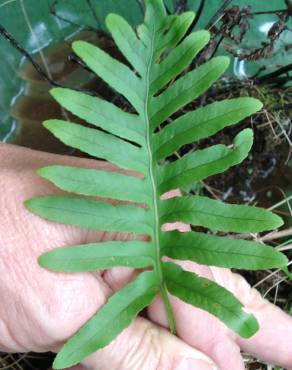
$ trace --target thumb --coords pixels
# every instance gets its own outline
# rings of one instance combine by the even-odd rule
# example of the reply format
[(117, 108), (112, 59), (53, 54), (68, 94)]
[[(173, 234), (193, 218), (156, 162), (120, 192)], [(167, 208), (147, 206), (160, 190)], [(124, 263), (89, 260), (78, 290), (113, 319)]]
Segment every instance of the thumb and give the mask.
[(89, 357), (83, 362), (81, 368), (80, 365), (69, 370), (167, 370), (218, 370), (218, 368), (207, 356), (188, 345), (164, 329), (156, 326), (144, 318), (138, 317), (129, 328), (122, 332), (118, 338), (105, 348), (95, 353)]

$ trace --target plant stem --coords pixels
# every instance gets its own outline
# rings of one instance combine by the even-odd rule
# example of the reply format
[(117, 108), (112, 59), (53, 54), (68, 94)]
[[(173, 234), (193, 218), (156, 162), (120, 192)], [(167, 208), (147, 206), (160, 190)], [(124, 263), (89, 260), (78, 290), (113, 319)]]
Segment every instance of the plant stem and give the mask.
[(169, 293), (168, 295), (167, 289), (164, 283), (162, 282), (160, 290), (161, 295), (165, 308), (168, 322), (169, 328), (171, 333), (175, 335), (176, 333), (176, 323), (175, 316), (173, 310), (172, 305), (169, 298)]
[(145, 93), (144, 118), (147, 130), (147, 135), (146, 139), (149, 164), (149, 176), (153, 199), (153, 243), (155, 248), (156, 268), (160, 285), (160, 292), (165, 308), (170, 331), (174, 334), (176, 332), (175, 317), (164, 280), (162, 266), (162, 260), (160, 244), (160, 235), (161, 229), (158, 206), (160, 201), (160, 198), (157, 192), (156, 168), (153, 160), (152, 145), (152, 135), (149, 116), (149, 102), (150, 98), (149, 95), (151, 76), (151, 68), (153, 63), (155, 35), (155, 28), (152, 31), (152, 37), (149, 54), (149, 59), (147, 65), (147, 69), (145, 79), (146, 86)]

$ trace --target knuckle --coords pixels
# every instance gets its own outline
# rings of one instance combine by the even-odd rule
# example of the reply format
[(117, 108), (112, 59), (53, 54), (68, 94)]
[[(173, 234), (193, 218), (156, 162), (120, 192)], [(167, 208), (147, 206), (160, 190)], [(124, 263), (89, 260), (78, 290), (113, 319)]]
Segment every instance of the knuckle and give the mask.
[(138, 318), (136, 324), (135, 322), (130, 333), (134, 333), (134, 341), (128, 343), (127, 348), (121, 360), (120, 367), (118, 368), (125, 370), (167, 370), (172, 368), (169, 366), (170, 360), (164, 355), (162, 345), (163, 341), (161, 337), (161, 330), (146, 321)]
[(43, 330), (53, 342), (58, 342), (66, 340), (71, 336), (96, 312), (98, 307), (102, 305), (105, 301), (104, 295), (96, 289), (96, 282), (93, 277), (89, 280), (89, 276), (77, 276), (58, 274), (51, 286), (46, 286), (41, 295), (42, 299), (41, 305), (43, 310), (40, 321), (40, 325), (43, 325)]

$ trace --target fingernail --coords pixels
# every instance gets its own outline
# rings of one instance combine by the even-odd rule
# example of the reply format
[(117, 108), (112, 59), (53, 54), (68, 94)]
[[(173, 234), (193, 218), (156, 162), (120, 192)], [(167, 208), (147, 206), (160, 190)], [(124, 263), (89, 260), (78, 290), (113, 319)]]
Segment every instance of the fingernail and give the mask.
[(184, 358), (180, 360), (175, 370), (218, 370), (218, 368), (210, 363), (208, 363), (205, 361), (200, 360), (192, 358)]

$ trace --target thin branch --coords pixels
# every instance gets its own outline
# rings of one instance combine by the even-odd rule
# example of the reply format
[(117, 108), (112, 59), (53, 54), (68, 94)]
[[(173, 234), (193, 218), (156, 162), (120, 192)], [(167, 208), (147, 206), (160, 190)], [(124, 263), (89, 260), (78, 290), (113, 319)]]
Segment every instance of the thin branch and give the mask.
[(47, 75), (51, 80), (52, 78), (52, 76), (46, 59), (42, 51), (42, 49), (37, 36), (32, 26), (25, 7), (23, 0), (20, 0), (20, 4), (23, 14), (25, 21), (32, 36), (34, 40), (37, 47), (40, 58), (45, 69), (45, 71)]
[(283, 237), (291, 236), (292, 234), (292, 228), (290, 228), (280, 231), (274, 231), (266, 235), (259, 239), (259, 241), (269, 241), (279, 239)]
[(56, 7), (59, 1), (60, 0), (54, 0), (50, 7), (50, 14), (62, 21), (76, 27), (81, 28), (84, 30), (85, 30), (98, 34), (103, 35), (107, 34), (104, 31), (100, 30), (89, 25), (82, 25), (75, 22), (70, 19), (66, 18), (62, 16), (57, 12)]
[(280, 9), (276, 10), (266, 11), (261, 11), (250, 13), (253, 15), (260, 15), (271, 14), (275, 14), (287, 12), (287, 9)]
[(68, 59), (69, 61), (77, 64), (83, 69), (91, 73), (92, 73), (92, 69), (91, 71), (90, 68), (79, 58), (74, 54), (70, 54), (68, 57)]
[(23, 55), (27, 58), (36, 70), (42, 77), (45, 80), (54, 86), (60, 86), (60, 85), (48, 76), (48, 75), (43, 69), (33, 58), (30, 54), (30, 53), (26, 51), (10, 33), (0, 24), (0, 35), (1, 35), (16, 49)]
[(280, 68), (277, 70), (273, 72), (256, 78), (254, 81), (257, 83), (269, 82), (269, 80), (272, 80), (279, 76), (280, 76), (291, 71), (292, 71), (292, 63)]
[(97, 27), (100, 28), (101, 28), (101, 24), (99, 19), (98, 18), (97, 14), (91, 2), (91, 0), (86, 0), (86, 2), (92, 14), (94, 19), (95, 19)]
[(203, 11), (206, 1), (207, 0), (201, 0), (200, 3), (199, 7), (196, 13), (196, 16), (189, 29), (189, 33), (192, 32), (192, 31), (196, 26), (199, 21)]
[(289, 16), (292, 16), (292, 1), (290, 0), (285, 0), (285, 4), (286, 4)]
[(222, 35), (216, 45), (214, 49), (210, 58), (210, 59), (214, 57), (219, 48), (220, 45), (224, 39), (224, 35)]
[(0, 9), (1, 8), (13, 2), (18, 1), (16, 0), (8, 0), (6, 1), (0, 5)]
[(145, 14), (145, 9), (143, 1), (139, 0), (136, 0), (136, 2), (139, 7), (143, 16), (144, 12)]
[[(39, 74), (42, 78), (53, 86), (58, 87), (66, 87), (53, 80), (53, 79), (49, 77), (47, 73), (43, 69), (34, 59), (27, 50), (25, 50), (11, 34), (0, 24), (0, 35), (6, 39), (12, 46), (24, 56), (25, 56)], [(77, 88), (73, 90), (84, 92), (85, 92), (91, 95), (97, 95), (93, 92), (85, 89), (79, 89)]]
[(210, 20), (205, 28), (209, 30), (213, 28), (213, 27), (224, 15), (224, 13), (226, 9), (231, 3), (234, 0), (225, 0), (223, 4), (217, 11)]

